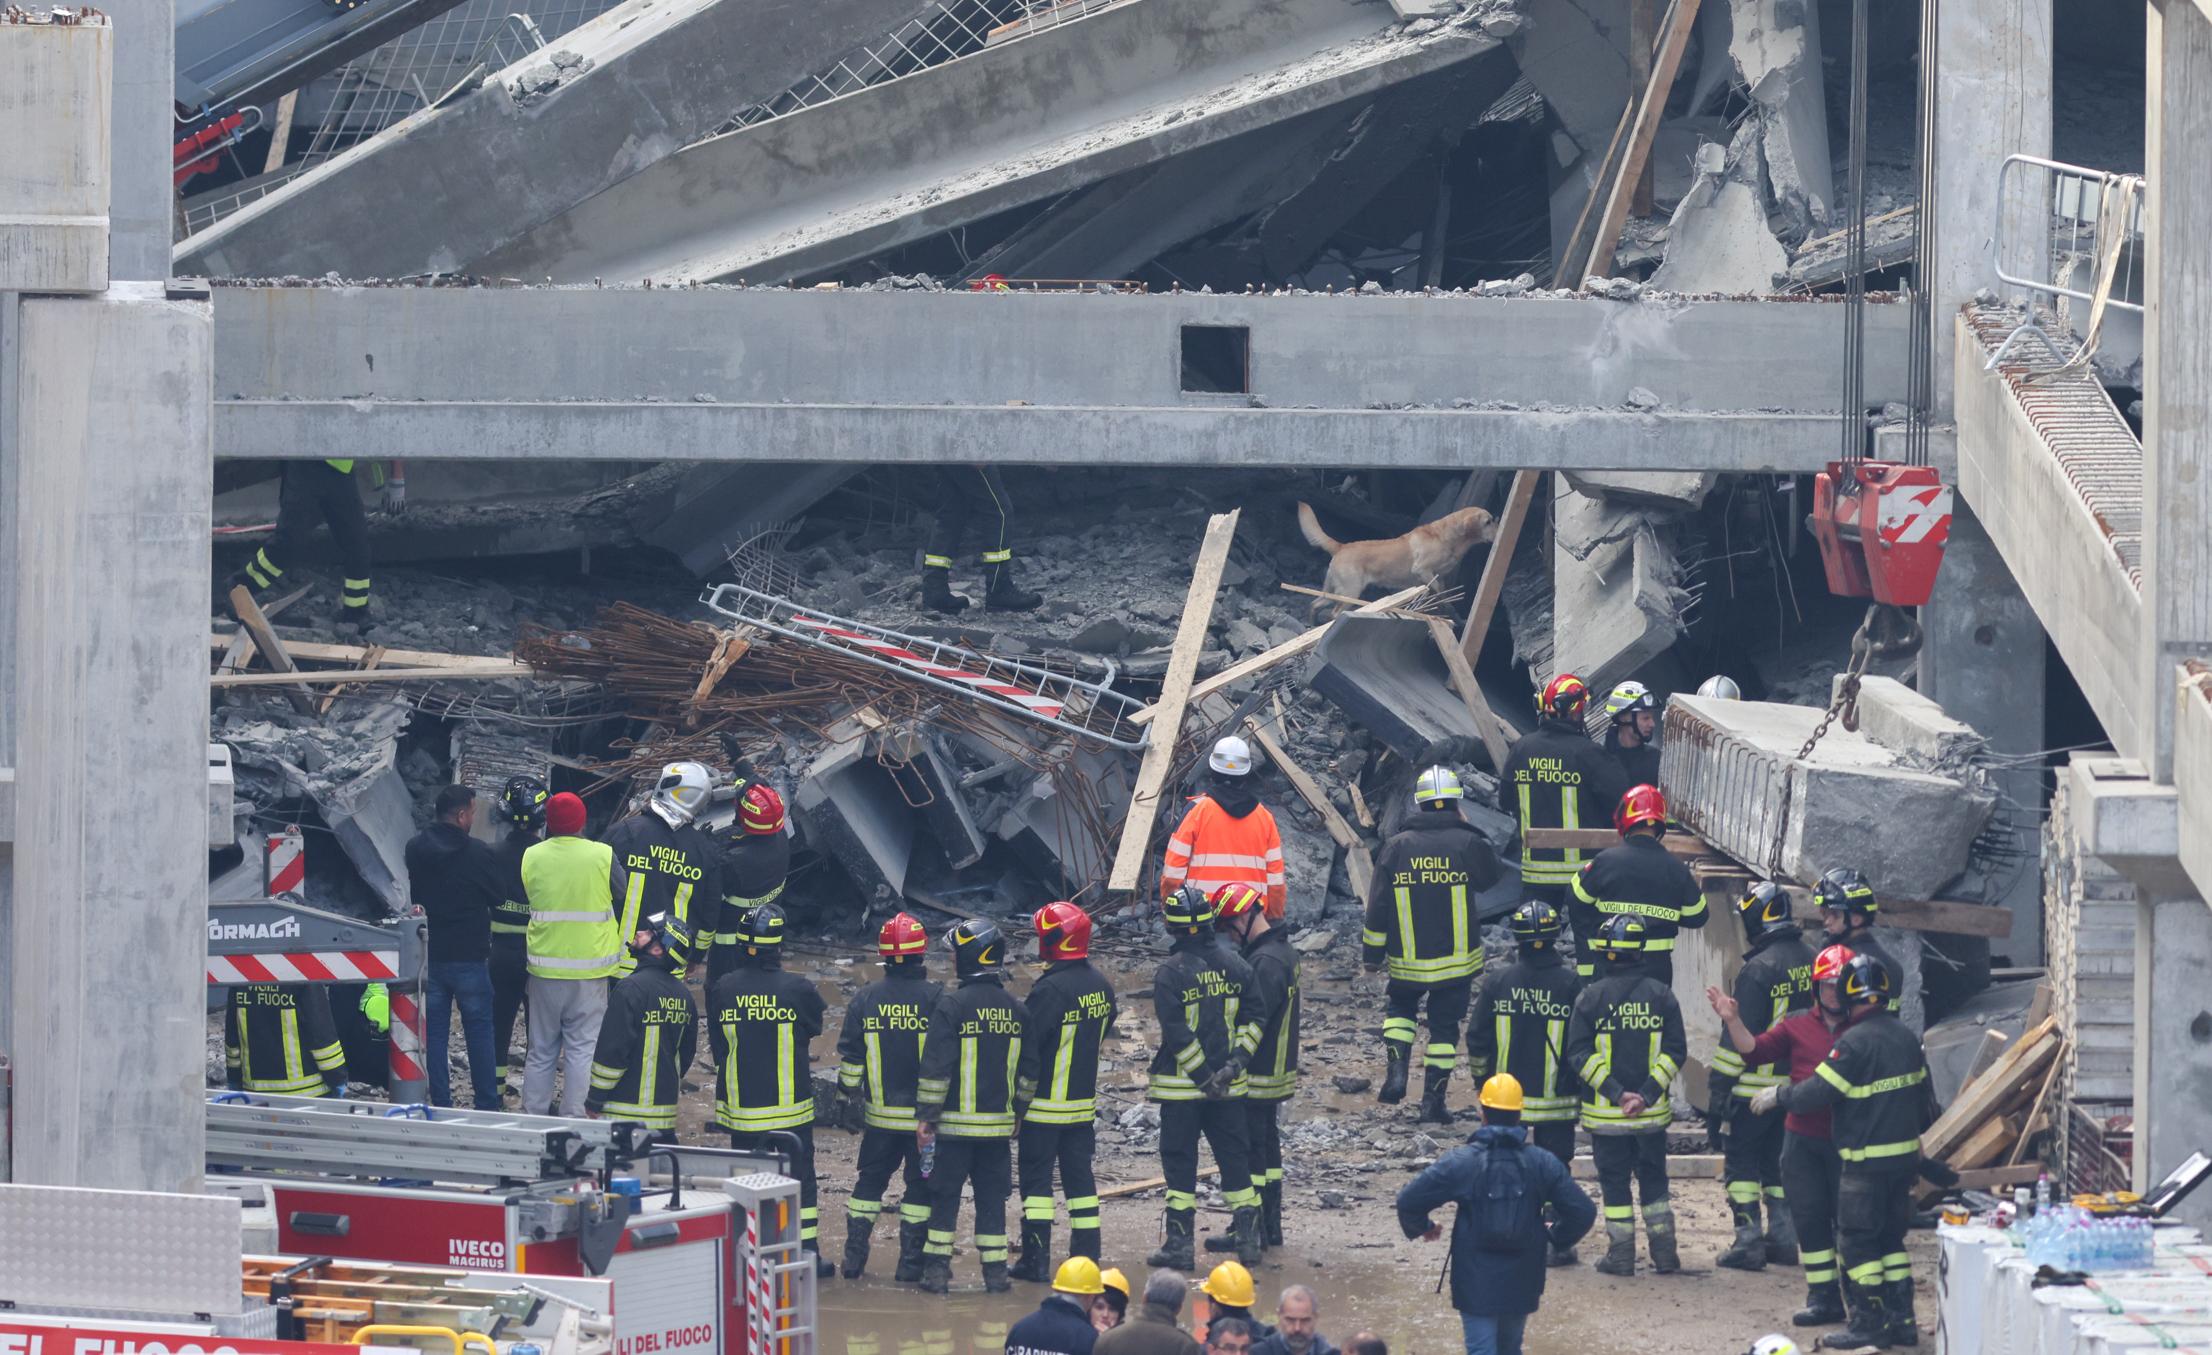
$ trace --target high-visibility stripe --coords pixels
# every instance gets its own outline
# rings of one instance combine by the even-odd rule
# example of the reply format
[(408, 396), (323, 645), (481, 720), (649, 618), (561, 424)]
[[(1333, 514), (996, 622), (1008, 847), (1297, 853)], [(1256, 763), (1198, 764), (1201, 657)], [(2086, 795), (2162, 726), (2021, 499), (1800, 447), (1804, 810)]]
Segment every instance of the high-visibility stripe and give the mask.
[(1267, 869), (1269, 862), (1265, 856), (1234, 853), (1208, 852), (1192, 855), (1188, 864), (1193, 867), (1239, 867), (1262, 871)]
[(624, 1103), (606, 1102), (601, 1109), (603, 1118), (634, 1122), (653, 1129), (674, 1129), (677, 1123), (677, 1108), (672, 1104), (663, 1106), (646, 1103)]
[(779, 1023), (777, 1030), (778, 1086), (778, 1104), (790, 1104), (795, 1101), (795, 1071), (794, 1028), (789, 1022)]
[(953, 562), (950, 557), (924, 554), (923, 562), (924, 568), (941, 568), (949, 570), (952, 566)]
[(1012, 550), (1002, 550), (984, 551), (979, 558), (982, 563), (989, 564), (1005, 563), (1012, 559)]
[(572, 922), (595, 923), (607, 920), (610, 915), (604, 910), (538, 910), (533, 915), (536, 920), (544, 922)]
[(1921, 1149), (1918, 1136), (1904, 1141), (1869, 1145), (1859, 1148), (1849, 1148), (1838, 1146), (1839, 1157), (1846, 1162), (1856, 1162), (1915, 1154)]
[(864, 1034), (865, 1071), (871, 1102), (869, 1109), (874, 1109), (873, 1102), (884, 1094), (884, 1081), (882, 1067), (882, 1053), (880, 1032), (870, 1031)]
[[(636, 1095), (638, 1105), (653, 1106), (658, 1103), (657, 1086), (660, 1062), (661, 1025), (650, 1024), (645, 1027), (639, 1059), (639, 1083)], [(673, 1097), (668, 1107), (673, 1116)]]
[(526, 966), (535, 969), (556, 969), (592, 971), (595, 977), (617, 963), (619, 956), (609, 955), (579, 958), (553, 957), (531, 952), (526, 955)]
[(1745, 1069), (1742, 1057), (1731, 1048), (1723, 1046), (1717, 1049), (1709, 1061), (1709, 1066), (1712, 1071), (1730, 1077), (1741, 1075)]
[(287, 1080), (299, 1080), (306, 1072), (304, 1053), (300, 1038), (297, 1009), (285, 1008), (280, 1013), (281, 1044)]

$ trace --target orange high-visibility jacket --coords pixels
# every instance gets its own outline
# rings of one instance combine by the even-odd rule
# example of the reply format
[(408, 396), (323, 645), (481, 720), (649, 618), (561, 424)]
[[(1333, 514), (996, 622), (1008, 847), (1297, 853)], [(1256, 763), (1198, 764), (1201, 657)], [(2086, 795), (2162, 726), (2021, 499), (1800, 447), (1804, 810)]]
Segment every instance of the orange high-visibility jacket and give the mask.
[(1208, 795), (1196, 796), (1167, 846), (1162, 874), (1163, 897), (1187, 883), (1197, 885), (1210, 895), (1226, 883), (1246, 883), (1265, 891), (1265, 916), (1275, 920), (1283, 916), (1287, 895), (1280, 836), (1274, 818), (1263, 805), (1239, 819), (1223, 809)]

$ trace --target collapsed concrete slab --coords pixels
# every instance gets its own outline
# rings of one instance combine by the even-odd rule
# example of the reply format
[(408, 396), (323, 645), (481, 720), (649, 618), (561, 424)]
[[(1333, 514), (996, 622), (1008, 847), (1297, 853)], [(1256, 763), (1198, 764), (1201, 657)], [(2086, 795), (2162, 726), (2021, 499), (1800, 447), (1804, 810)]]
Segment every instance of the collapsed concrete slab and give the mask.
[[(1442, 757), (1439, 747), (1449, 747), (1473, 761), (1482, 737), (1465, 702), (1451, 685), (1445, 664), (1425, 620), (1398, 616), (1349, 614), (1338, 618), (1316, 648), (1308, 683), (1401, 757), (1423, 766)], [(1509, 694), (1485, 692), (1494, 709)]]
[(1995, 795), (1977, 775), (1947, 776), (1916, 769), (1904, 757), (1863, 734), (1832, 725), (1807, 757), (1797, 753), (1822, 720), (1823, 708), (1755, 702), (1709, 700), (1677, 695), (1668, 703), (1663, 724), (1661, 785), (1677, 818), (1738, 861), (1807, 884), (1838, 864), (1856, 867), (1885, 897), (1928, 900), (1964, 869), (1972, 843), (1995, 809)]
[(769, 529), (798, 518), (858, 472), (857, 466), (820, 463), (765, 463), (693, 467), (686, 470), (669, 495), (654, 497), (631, 512), (630, 524), (639, 537), (675, 555), (698, 578), (725, 572), (731, 553)]
[(1729, 49), (1740, 77), (1757, 110), (1759, 138), (1775, 202), (1786, 222), (1789, 239), (1800, 240), (1831, 223), (1834, 185), (1828, 133), (1818, 7), (1801, 0), (1731, 0), (1733, 31)]
[(868, 731), (850, 720), (831, 727), (831, 739), (808, 768), (796, 788), (796, 808), (807, 843), (837, 862), (873, 902), (893, 902), (904, 898), (914, 854), (918, 818), (895, 783), (870, 752)]
[(1674, 553), (1650, 515), (1637, 509), (1585, 496), (1563, 486), (1554, 505), (1554, 574), (1552, 672), (1573, 672), (1600, 693), (1631, 677), (1681, 638), (1681, 614), (1688, 598), (1678, 584), (1679, 567)]
[(1769, 227), (1760, 176), (1761, 162), (1747, 125), (1727, 154), (1711, 142), (1700, 148), (1699, 175), (1672, 215), (1664, 260), (1649, 280), (1651, 286), (1670, 291), (1766, 294), (1775, 290), (1777, 276), (1788, 273), (1789, 255)]
[[(1987, 745), (1987, 739), (1970, 726), (1946, 714), (1938, 703), (1892, 678), (1875, 675), (1862, 678), (1856, 704), (1859, 732), (1880, 744), (1915, 760), (1917, 765), (1941, 771), (1964, 769)], [(1844, 678), (1838, 674), (1831, 690), (1840, 691)]]
[(232, 707), (221, 713), (213, 736), (231, 751), (238, 794), (262, 808), (303, 799), (312, 802), (362, 882), (386, 910), (399, 911), (410, 901), (403, 849), (417, 830), (412, 796), (397, 768), (398, 738), (412, 717), (412, 706), (396, 697), (372, 704), (347, 702), (347, 710), (293, 727), (289, 710), (260, 718), (255, 711)]
[(974, 864), (982, 858), (988, 844), (963, 795), (960, 773), (928, 732), (918, 729), (886, 730), (880, 744), (882, 758), (890, 764), (887, 769), (909, 805), (915, 809), (945, 855), (948, 865), (957, 870)]

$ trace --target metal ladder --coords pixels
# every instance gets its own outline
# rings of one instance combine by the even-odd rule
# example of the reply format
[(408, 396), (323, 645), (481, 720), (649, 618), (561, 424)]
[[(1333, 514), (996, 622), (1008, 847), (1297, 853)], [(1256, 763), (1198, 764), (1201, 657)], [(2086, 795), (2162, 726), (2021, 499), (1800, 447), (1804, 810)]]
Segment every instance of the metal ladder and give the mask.
[(980, 701), (1066, 733), (1134, 751), (1146, 745), (1147, 727), (1131, 722), (1145, 704), (1107, 686), (927, 638), (846, 619), (736, 584), (720, 584), (702, 593), (701, 602), (725, 618), (878, 667), (970, 699)]
[(730, 1178), (722, 1187), (745, 1213), (745, 1225), (739, 1248), (745, 1292), (746, 1338), (741, 1355), (815, 1355), (817, 1348), (817, 1275), (813, 1256), (803, 1250), (800, 1238), (800, 1190), (797, 1181), (769, 1172)]
[(585, 1175), (604, 1167), (627, 1149), (616, 1122), (317, 1098), (227, 1092), (208, 1097), (206, 1159), (210, 1165), (242, 1170), (431, 1180), (492, 1185)]

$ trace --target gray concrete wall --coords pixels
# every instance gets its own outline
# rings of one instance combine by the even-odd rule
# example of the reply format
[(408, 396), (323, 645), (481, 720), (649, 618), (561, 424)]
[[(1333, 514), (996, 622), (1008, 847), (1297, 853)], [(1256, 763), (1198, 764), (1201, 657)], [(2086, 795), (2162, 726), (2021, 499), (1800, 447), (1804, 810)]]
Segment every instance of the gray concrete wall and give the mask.
[[(2137, 1129), (2133, 1161), (2135, 1189), (2144, 1191), (2212, 1140), (2212, 1004), (2206, 997), (2205, 964), (2212, 951), (2212, 910), (2197, 896), (2145, 899), (2140, 906), (2136, 943), (2137, 981), (2133, 1118)], [(2174, 1217), (2201, 1228), (2212, 1227), (2212, 1198), (2200, 1189), (2181, 1204)]]
[[(923, 7), (918, 0), (630, 0), (449, 104), (417, 114), (178, 246), (177, 271), (210, 275), (389, 277), (459, 270), (552, 216), (694, 142), (746, 104), (771, 97), (860, 43), (882, 36)], [(515, 79), (565, 51), (585, 65), (548, 92), (517, 98)]]
[(2181, 864), (2204, 897), (2212, 898), (2212, 678), (2192, 673), (2176, 685), (2173, 780), (2180, 797), (2181, 831), (2179, 836)]
[(1071, 23), (1055, 26), (911, 76), (693, 146), (609, 189), (479, 262), (480, 273), (529, 279), (783, 280), (861, 259), (1024, 203), (1036, 202), (1182, 152), (1366, 95), (1409, 78), (1502, 50), (1477, 28), (1448, 27), (1420, 36), (1407, 35), (1384, 0), (1128, 0)]
[(10, 22), (0, 26), (0, 127), (9, 128), (10, 148), (0, 165), (0, 291), (98, 292), (107, 284), (110, 145), (105, 122), (111, 87), (114, 29), (104, 18), (94, 17), (80, 23)]

